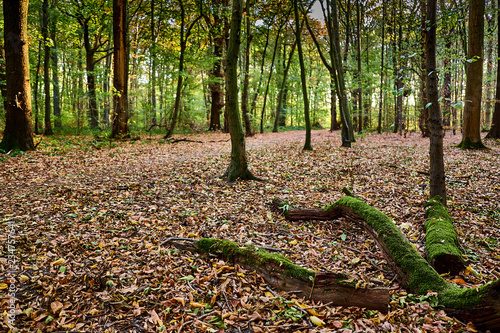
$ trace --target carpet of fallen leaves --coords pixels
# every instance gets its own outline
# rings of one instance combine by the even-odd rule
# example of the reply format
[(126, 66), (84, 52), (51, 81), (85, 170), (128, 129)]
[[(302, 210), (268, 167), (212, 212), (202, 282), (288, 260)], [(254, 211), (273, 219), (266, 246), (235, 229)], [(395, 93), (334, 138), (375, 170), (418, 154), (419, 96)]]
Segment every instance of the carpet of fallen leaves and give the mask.
[[(276, 196), (298, 207), (322, 207), (340, 198), (342, 188), (346, 187), (391, 218), (420, 252), (424, 255), (424, 203), (428, 195), (428, 141), (414, 132), (404, 136), (394, 134), (362, 135), (352, 149), (340, 148), (339, 132), (313, 131), (313, 152), (302, 152), (304, 132), (269, 133), (246, 139), (251, 171), (267, 181), (228, 184), (220, 178), (229, 163), (230, 142), (227, 134), (196, 134), (187, 138), (204, 142), (167, 143), (159, 136), (143, 136), (140, 141), (118, 142), (97, 142), (91, 137), (45, 137), (36, 151), (17, 156), (0, 156), (0, 177), (1, 331), (8, 332), (8, 236), (16, 236), (15, 251), (18, 263), (15, 273), (17, 290), (15, 332), (409, 332), (477, 332), (472, 324), (460, 322), (401, 288), (372, 240), (346, 220), (291, 224), (270, 209), (269, 203)], [(500, 142), (486, 141), (491, 150), (463, 151), (454, 147), (461, 139), (448, 133), (445, 138), (445, 157), (449, 208), (466, 255), (467, 269), (462, 275), (445, 277), (465, 287), (478, 286), (500, 277), (500, 206)], [(362, 281), (392, 288), (392, 300), (387, 314), (360, 308), (345, 308), (298, 299), (292, 294), (280, 293), (267, 286), (255, 273), (214, 258), (208, 258), (160, 244), (169, 237), (198, 238), (202, 237), (223, 238), (239, 242), (281, 249), (283, 254), (298, 264), (317, 271), (342, 272)]]

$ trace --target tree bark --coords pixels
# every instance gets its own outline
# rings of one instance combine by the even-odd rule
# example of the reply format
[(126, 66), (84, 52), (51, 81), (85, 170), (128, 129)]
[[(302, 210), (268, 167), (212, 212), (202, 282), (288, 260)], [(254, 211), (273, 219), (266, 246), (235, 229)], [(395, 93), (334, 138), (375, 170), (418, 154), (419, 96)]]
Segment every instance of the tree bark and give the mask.
[(250, 8), (250, 1), (246, 1), (245, 9), (246, 15), (246, 45), (245, 49), (244, 70), (244, 82), (243, 86), (241, 106), (245, 127), (245, 136), (249, 137), (253, 136), (251, 125), (250, 116), (250, 111), (248, 107), (249, 91), (250, 65), (250, 60), (251, 42), (253, 38), (251, 29)]
[(427, 65), (425, 43), (425, 36), (427, 31), (426, 14), (427, 9), (426, 0), (421, 0), (420, 3), (421, 27), (421, 40), (420, 44), (421, 50), (421, 58), (420, 87), (420, 91), (422, 103), (422, 107), (419, 116), (419, 127), (423, 138), (424, 137), (430, 137), (429, 116), (429, 110), (427, 106), (428, 102), (426, 88), (427, 72), (426, 67)]
[(303, 150), (313, 150), (311, 144), (311, 127), (309, 105), (309, 100), (308, 98), (305, 68), (302, 49), (301, 36), (301, 31), (299, 22), (298, 5), (298, 0), (294, 0), (293, 3), (294, 8), (295, 24), (295, 31), (297, 47), (297, 51), (299, 56), (300, 69), (301, 75), (301, 83), (303, 96), (304, 110), (305, 121), (306, 129), (306, 136), (304, 145)]
[(481, 140), (480, 131), (481, 105), (483, 73), (484, 22), (485, 0), (469, 0), (469, 28), (467, 64), (467, 76), (464, 116), (464, 123), (462, 135), (462, 140), (459, 146), (463, 149), (476, 149), (485, 148)]
[(451, 315), (465, 322), (471, 321), (480, 329), (500, 330), (500, 279), (482, 286), (468, 289), (463, 289), (444, 280), (417, 251), (389, 218), (378, 210), (368, 205), (358, 198), (344, 197), (324, 209), (312, 209), (288, 208), (281, 199), (273, 199), (273, 206), (283, 212), (288, 221), (313, 220), (332, 220), (342, 217), (349, 217), (350, 221), (361, 227), (375, 240), (388, 263), (397, 274), (401, 284), (414, 293), (426, 296), (430, 290), (438, 295), (433, 296), (434, 305), (441, 307)]
[(425, 34), (425, 45), (427, 65), (426, 68), (426, 88), (428, 107), (430, 118), (430, 177), (430, 197), (440, 196), (442, 203), (446, 206), (446, 193), (443, 149), (443, 145), (444, 129), (443, 131), (441, 112), (438, 97), (438, 79), (436, 69), (436, 16), (437, 0), (427, 0), (427, 8), (426, 21), (428, 25)]
[(385, 36), (385, 27), (386, 13), (385, 0), (382, 0), (382, 29), (381, 37), (382, 41), (381, 46), (381, 56), (380, 79), (380, 86), (379, 107), (378, 122), (377, 131), (380, 135), (382, 128), (382, 115), (383, 111), (384, 93), (384, 72), (385, 74), (384, 66)]
[[(61, 104), (60, 91), (59, 78), (58, 55), (56, 35), (56, 18), (53, 16), (50, 21), (50, 33), (52, 44), (51, 50), (52, 70), (53, 104), (54, 126), (57, 130), (62, 128), (61, 110), (60, 102)], [(53, 10), (55, 7), (55, 3), (51, 6)]]
[[(495, 96), (495, 104), (494, 111), (492, 119), (491, 127), (487, 135), (487, 138), (500, 138), (500, 56), (498, 56), (497, 59), (497, 76)], [(500, 0), (498, 0), (497, 9), (499, 9), (497, 12), (497, 18), (498, 18), (497, 22), (500, 22)], [(500, 40), (500, 29), (497, 29), (497, 40)], [(500, 55), (500, 47), (498, 42), (497, 44), (497, 50), (499, 55)]]
[(443, 205), (439, 197), (434, 197), (427, 201), (425, 205), (426, 209), (426, 217), (429, 219), (425, 222), (426, 238), (426, 245), (427, 259), (437, 272), (441, 274), (447, 273), (451, 275), (456, 275), (465, 269), (465, 264), (457, 235), (453, 225), (453, 221)]
[(349, 277), (342, 274), (312, 271), (296, 265), (284, 256), (270, 253), (265, 250), (250, 246), (244, 247), (230, 241), (225, 240), (204, 238), (197, 241), (188, 242), (184, 239), (182, 243), (174, 240), (165, 241), (180, 249), (194, 251), (204, 254), (215, 256), (235, 264), (239, 264), (247, 269), (254, 270), (271, 286), (281, 291), (292, 292), (299, 297), (303, 297), (307, 299), (312, 299), (317, 302), (330, 303), (334, 306), (354, 306), (387, 312), (390, 299), (389, 288), (357, 287), (357, 282), (350, 282)]
[(51, 135), (53, 134), (51, 122), (51, 109), (50, 86), (50, 44), (49, 37), (48, 14), (48, 0), (44, 0), (42, 6), (42, 35), (44, 46), (44, 94), (45, 98), (44, 109), (44, 124), (45, 128), (44, 133), (46, 135)]
[(254, 180), (258, 179), (249, 171), (248, 166), (245, 143), (245, 136), (243, 130), (238, 100), (238, 81), (237, 70), (239, 50), (241, 41), (241, 36), (242, 6), (242, 0), (233, 0), (228, 48), (226, 56), (226, 108), (228, 116), (229, 128), (231, 139), (231, 157), (230, 164), (225, 174), (228, 182), (233, 182), (238, 179), (245, 180)]
[(113, 60), (114, 62), (113, 66), (114, 68), (113, 85), (116, 91), (113, 95), (113, 125), (111, 134), (111, 138), (123, 138), (129, 136), (128, 119), (128, 91), (127, 44), (127, 21), (126, 23), (127, 0), (113, 0), (113, 34), (114, 46), (113, 50), (114, 54)]
[[(296, 43), (295, 41), (292, 45), (288, 59), (286, 63), (286, 67), (284, 69), (282, 81), (279, 92), (278, 105), (276, 111), (276, 115), (274, 123), (273, 132), (278, 132), (278, 125), (284, 126), (285, 122), (283, 118), (286, 118), (286, 101), (287, 87), (286, 83), (290, 66), (292, 61), (294, 51), (295, 49)], [(287, 49), (284, 47), (284, 51)]]
[(3, 0), (4, 29), (4, 41), (6, 66), (7, 106), (5, 118), (5, 127), (2, 140), (0, 143), (0, 149), (6, 152), (18, 149), (23, 151), (34, 150), (33, 133), (31, 119), (31, 96), (28, 41), (27, 30), (28, 4), (28, 0)]

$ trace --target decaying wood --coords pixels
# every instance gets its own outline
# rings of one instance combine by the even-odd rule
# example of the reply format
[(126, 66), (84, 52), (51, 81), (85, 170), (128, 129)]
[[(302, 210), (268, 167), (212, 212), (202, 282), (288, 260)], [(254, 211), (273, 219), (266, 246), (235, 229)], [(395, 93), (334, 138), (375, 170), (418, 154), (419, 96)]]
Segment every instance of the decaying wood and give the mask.
[(389, 218), (379, 211), (356, 198), (344, 197), (325, 209), (304, 209), (291, 207), (288, 203), (278, 199), (273, 199), (273, 207), (282, 212), (288, 221), (311, 220), (332, 220), (342, 217), (347, 217), (364, 228), (373, 238), (377, 243), (387, 261), (397, 274), (401, 283), (413, 292), (424, 295), (431, 291), (435, 293), (435, 304), (457, 318), (467, 322), (472, 321), (479, 329), (488, 329), (492, 332), (500, 332), (500, 279), (478, 288), (463, 289), (444, 280), (414, 248)]
[[(199, 240), (191, 240), (171, 238), (161, 244), (168, 243), (178, 248), (216, 256), (234, 264), (239, 264), (246, 269), (253, 270), (263, 278), (265, 282), (277, 290), (291, 292), (300, 297), (313, 300), (317, 302), (330, 303), (334, 306), (356, 306), (386, 312), (390, 301), (389, 288), (370, 287), (349, 280), (347, 276), (334, 273), (310, 271), (292, 263), (284, 257), (273, 254), (271, 258), (267, 251), (251, 246), (241, 246), (235, 243), (224, 240), (203, 239)], [(208, 242), (214, 244), (209, 247), (199, 246), (199, 242)], [(292, 270), (298, 271), (300, 274), (291, 274)]]

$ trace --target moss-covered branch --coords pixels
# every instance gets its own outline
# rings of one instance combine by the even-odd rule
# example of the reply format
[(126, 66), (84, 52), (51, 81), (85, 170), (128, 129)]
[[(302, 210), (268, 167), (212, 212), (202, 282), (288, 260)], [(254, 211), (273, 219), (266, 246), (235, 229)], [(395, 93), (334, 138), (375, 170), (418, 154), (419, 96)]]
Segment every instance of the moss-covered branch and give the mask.
[(184, 242), (169, 242), (175, 246), (187, 250), (195, 251), (199, 253), (214, 255), (234, 264), (239, 264), (250, 270), (254, 270), (271, 286), (279, 290), (292, 292), (300, 297), (310, 298), (318, 302), (331, 303), (335, 306), (356, 306), (386, 312), (390, 301), (389, 289), (385, 288), (358, 287), (356, 282), (352, 282), (346, 275), (322, 272), (317, 272), (298, 266), (282, 255), (276, 254), (251, 246), (242, 246), (228, 240), (212, 239), (205, 239), (194, 240), (188, 244)]
[(376, 209), (368, 205), (358, 198), (344, 197), (324, 209), (306, 209), (292, 208), (287, 205), (285, 210), (284, 202), (276, 198), (273, 202), (275, 207), (280, 208), (288, 220), (332, 220), (344, 216), (349, 216), (352, 221), (359, 223), (377, 242), (382, 252), (398, 275), (402, 284), (408, 287), (413, 292), (424, 295), (430, 291), (436, 293), (436, 305), (445, 309), (461, 320), (474, 322), (477, 327), (496, 331), (500, 330), (500, 279), (479, 288), (463, 289), (444, 280), (436, 271), (417, 251), (388, 217)]
[(453, 225), (453, 221), (438, 197), (434, 197), (426, 203), (426, 215), (428, 218), (425, 224), (426, 236), (426, 244), (427, 258), (430, 264), (435, 268), (438, 273), (449, 273), (453, 275), (457, 274), (465, 268), (465, 264), (459, 248), (459, 241)]

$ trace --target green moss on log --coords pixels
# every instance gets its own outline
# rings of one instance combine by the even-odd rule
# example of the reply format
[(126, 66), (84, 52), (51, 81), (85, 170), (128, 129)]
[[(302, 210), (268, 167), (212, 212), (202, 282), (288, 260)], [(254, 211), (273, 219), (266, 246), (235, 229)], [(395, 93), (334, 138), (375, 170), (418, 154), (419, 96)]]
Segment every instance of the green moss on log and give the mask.
[(427, 259), (436, 270), (440, 273), (445, 273), (449, 272), (453, 275), (457, 274), (466, 267), (459, 247), (459, 240), (454, 228), (453, 221), (446, 209), (441, 202), (439, 195), (428, 201), (425, 206), (428, 219), (425, 224), (426, 236), (426, 241)]
[(332, 205), (326, 208), (327, 210), (339, 206), (343, 206), (351, 208), (353, 212), (365, 220), (378, 234), (379, 239), (384, 243), (393, 259), (394, 263), (401, 268), (402, 272), (407, 275), (409, 289), (419, 294), (425, 294), (429, 291), (441, 292), (450, 286), (421, 255), (417, 251), (389, 218), (381, 212), (365, 203), (360, 199), (346, 196), (340, 199)]
[(279, 269), (284, 275), (296, 278), (305, 281), (313, 281), (316, 274), (316, 272), (302, 267), (295, 264), (285, 257), (279, 254), (271, 253), (265, 250), (257, 248), (253, 246), (240, 246), (236, 243), (226, 240), (202, 238), (195, 244), (197, 252), (206, 253), (211, 253), (224, 258), (227, 260), (232, 262), (237, 261), (244, 265), (258, 268), (261, 267), (268, 269), (273, 265), (279, 268)]

